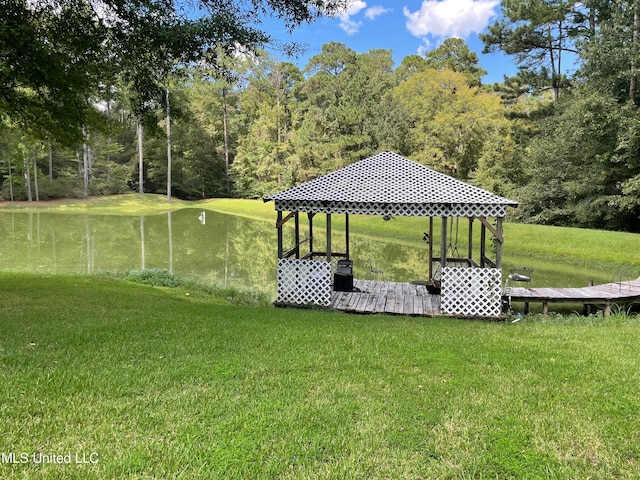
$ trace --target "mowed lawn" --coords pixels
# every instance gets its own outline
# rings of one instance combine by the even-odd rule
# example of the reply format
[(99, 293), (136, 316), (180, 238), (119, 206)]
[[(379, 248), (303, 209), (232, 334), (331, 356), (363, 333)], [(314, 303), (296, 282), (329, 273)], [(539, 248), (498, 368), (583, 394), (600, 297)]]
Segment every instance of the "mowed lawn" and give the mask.
[[(532, 317), (516, 323), (381, 316), (361, 316), (319, 311), (235, 306), (208, 294), (134, 284), (120, 279), (78, 276), (43, 277), (2, 273), (0, 281), (0, 479), (133, 478), (236, 479), (317, 478), (327, 479), (520, 478), (640, 478), (640, 321), (638, 317), (584, 318)], [(63, 457), (62, 463), (35, 463), (40, 454)]]

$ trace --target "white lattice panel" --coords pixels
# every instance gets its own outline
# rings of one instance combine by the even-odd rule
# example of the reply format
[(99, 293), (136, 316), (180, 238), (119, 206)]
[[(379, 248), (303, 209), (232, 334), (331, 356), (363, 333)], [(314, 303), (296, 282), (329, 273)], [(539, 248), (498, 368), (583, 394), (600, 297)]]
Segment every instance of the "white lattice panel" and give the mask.
[(278, 259), (277, 302), (298, 305), (314, 305), (329, 306), (331, 297), (331, 266), (329, 262), (316, 260), (288, 259)]
[(441, 296), (441, 309), (443, 313), (468, 317), (499, 317), (501, 313), (502, 277), (500, 269), (482, 268), (469, 268), (445, 267), (442, 273)]
[(315, 213), (377, 215), (443, 217), (489, 217), (500, 218), (506, 215), (506, 206), (497, 204), (396, 204), (374, 202), (364, 203), (352, 203), (344, 201), (333, 202), (305, 200), (275, 200), (275, 211), (297, 211)]

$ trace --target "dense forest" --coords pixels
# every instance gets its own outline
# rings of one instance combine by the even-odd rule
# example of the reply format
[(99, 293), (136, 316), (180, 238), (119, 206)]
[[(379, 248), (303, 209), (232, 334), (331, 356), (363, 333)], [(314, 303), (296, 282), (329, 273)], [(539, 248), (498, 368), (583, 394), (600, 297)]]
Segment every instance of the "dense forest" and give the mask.
[[(463, 39), (451, 38), (422, 56), (411, 55), (395, 66), (389, 49), (357, 53), (341, 43), (329, 43), (302, 68), (260, 49), (266, 38), (252, 30), (236, 35), (240, 38), (205, 38), (192, 32), (212, 26), (177, 22), (157, 37), (159, 43), (131, 38), (118, 58), (105, 59), (106, 66), (90, 58), (78, 78), (65, 72), (66, 87), (56, 91), (60, 99), (53, 106), (36, 101), (43, 93), (34, 82), (12, 83), (18, 70), (32, 80), (17, 47), (34, 49), (29, 27), (16, 39), (14, 22), (33, 27), (36, 36), (40, 18), (26, 2), (14, 0), (17, 10), (0, 21), (0, 76), (0, 197), (9, 200), (37, 200), (139, 191), (161, 193), (187, 199), (221, 196), (256, 197), (300, 183), (383, 150), (391, 150), (430, 167), (521, 202), (512, 219), (528, 222), (640, 232), (640, 0), (566, 2), (560, 0), (502, 1), (502, 16), (482, 36), (486, 52), (500, 50), (514, 57), (520, 68), (518, 75), (492, 85), (481, 84), (485, 72)], [(197, 38), (203, 44), (191, 45), (191, 55), (169, 48), (187, 38)], [(75, 49), (74, 67), (92, 44), (79, 46), (71, 39), (63, 40)], [(291, 16), (292, 25), (329, 12), (308, 10), (301, 17)], [(96, 13), (86, 12), (78, 18), (91, 26)], [(45, 12), (48, 19), (62, 17), (65, 9)], [(146, 59), (143, 66), (131, 61), (133, 52)], [(26, 21), (20, 20), (25, 11), (32, 11)]]

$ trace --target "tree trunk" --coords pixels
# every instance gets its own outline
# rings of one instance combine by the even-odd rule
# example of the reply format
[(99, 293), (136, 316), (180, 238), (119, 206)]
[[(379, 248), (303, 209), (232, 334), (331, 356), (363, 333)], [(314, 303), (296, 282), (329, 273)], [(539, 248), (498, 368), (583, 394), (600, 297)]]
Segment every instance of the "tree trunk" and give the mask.
[(638, 53), (638, 45), (640, 38), (640, 22), (639, 1), (634, 1), (634, 8), (633, 31), (633, 37), (631, 59), (631, 74), (629, 90), (629, 97), (632, 102), (636, 103), (637, 87), (637, 79), (636, 67), (637, 69), (636, 57)]
[(142, 124), (138, 121), (137, 128), (137, 140), (139, 160), (138, 159), (139, 167), (139, 186), (138, 190), (140, 194), (144, 193), (143, 181), (144, 181), (143, 171), (144, 167), (143, 160), (143, 128)]
[(12, 168), (11, 153), (9, 152), (8, 162), (9, 170), (8, 169), (9, 179), (10, 199), (13, 203), (14, 199), (13, 187)]
[(166, 100), (167, 114), (166, 118), (167, 150), (167, 201), (171, 203), (171, 196), (172, 180), (171, 176), (172, 172), (171, 131), (170, 103), (169, 93), (169, 89), (167, 86), (166, 93)]
[(34, 171), (34, 182), (35, 194), (36, 202), (39, 202), (39, 190), (38, 185), (37, 164), (37, 160), (35, 156), (34, 157), (33, 161)]
[(225, 182), (226, 192), (229, 196), (230, 192), (230, 174), (229, 170), (230, 166), (228, 127), (228, 112), (227, 105), (226, 88), (222, 88), (223, 126), (224, 153), (225, 161)]
[(52, 151), (52, 147), (51, 142), (52, 141), (48, 140), (48, 150), (49, 170), (49, 181), (52, 182), (53, 178), (53, 168)]
[(552, 28), (551, 24), (548, 24), (547, 27), (549, 46), (549, 53), (551, 69), (551, 83), (553, 92), (554, 100), (557, 103), (559, 99), (558, 74), (556, 67), (554, 50), (552, 32)]
[(84, 198), (88, 198), (89, 174), (89, 148), (87, 142), (87, 136), (85, 131), (85, 139), (83, 145), (83, 194)]
[(32, 202), (31, 180), (30, 167), (30, 161), (25, 157), (25, 161), (24, 161), (26, 169), (25, 176), (26, 180), (27, 196), (28, 202)]

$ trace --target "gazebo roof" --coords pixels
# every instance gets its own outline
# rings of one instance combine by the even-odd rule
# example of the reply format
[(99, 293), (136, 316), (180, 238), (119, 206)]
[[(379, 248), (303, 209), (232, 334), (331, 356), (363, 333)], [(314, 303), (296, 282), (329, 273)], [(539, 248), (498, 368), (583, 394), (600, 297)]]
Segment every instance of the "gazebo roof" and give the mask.
[(487, 191), (431, 169), (392, 152), (383, 152), (325, 175), (275, 194), (264, 197), (264, 201), (274, 200), (276, 211), (298, 211), (322, 213), (347, 213), (377, 215), (432, 216), (473, 216), (504, 217), (506, 206), (518, 206), (517, 202), (495, 195)]

